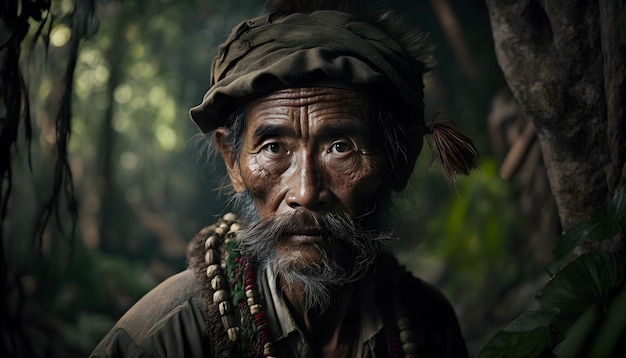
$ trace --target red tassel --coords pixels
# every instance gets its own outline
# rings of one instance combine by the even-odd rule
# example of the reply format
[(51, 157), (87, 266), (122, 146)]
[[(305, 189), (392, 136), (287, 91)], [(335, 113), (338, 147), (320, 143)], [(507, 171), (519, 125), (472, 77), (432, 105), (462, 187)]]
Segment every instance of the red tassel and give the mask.
[(434, 119), (426, 123), (427, 130), (430, 134), (430, 138), (429, 143), (434, 155), (438, 160), (445, 175), (454, 181), (457, 174), (468, 175), (471, 170), (477, 168), (479, 164), (478, 156), (478, 152), (471, 139), (450, 125), (437, 120), (437, 114)]

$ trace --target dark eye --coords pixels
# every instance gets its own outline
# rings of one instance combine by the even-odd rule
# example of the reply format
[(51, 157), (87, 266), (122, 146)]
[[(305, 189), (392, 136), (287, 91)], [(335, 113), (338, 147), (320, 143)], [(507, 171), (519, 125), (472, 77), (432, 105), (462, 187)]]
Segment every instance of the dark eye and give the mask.
[(269, 152), (273, 154), (277, 154), (281, 152), (281, 146), (279, 143), (273, 142), (271, 143), (266, 144), (261, 148), (264, 150)]
[(337, 153), (346, 153), (352, 150), (353, 149), (351, 145), (347, 143), (343, 142), (335, 142), (333, 143), (332, 143), (328, 150), (328, 154), (329, 153), (333, 151)]

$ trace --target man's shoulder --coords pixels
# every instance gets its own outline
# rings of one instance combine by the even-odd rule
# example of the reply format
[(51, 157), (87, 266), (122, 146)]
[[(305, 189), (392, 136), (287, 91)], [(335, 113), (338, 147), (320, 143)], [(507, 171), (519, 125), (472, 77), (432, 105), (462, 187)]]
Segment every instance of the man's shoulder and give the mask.
[[(167, 279), (153, 289), (144, 296), (127, 311), (95, 350), (92, 356), (115, 357), (127, 357), (160, 356), (164, 351), (174, 349), (183, 353), (190, 349), (193, 342), (197, 347), (202, 347), (206, 338), (206, 323), (205, 315), (206, 301), (202, 296), (202, 291), (193, 272), (186, 270)], [(129, 348), (133, 348), (135, 354), (129, 355)], [(171, 343), (176, 347), (166, 346)]]
[(133, 332), (145, 330), (146, 326), (157, 325), (159, 321), (166, 319), (182, 310), (192, 308), (202, 302), (201, 297), (201, 288), (197, 282), (194, 273), (188, 270), (186, 270), (170, 277), (151, 290), (132, 306), (120, 320), (117, 325), (122, 325), (128, 328)]

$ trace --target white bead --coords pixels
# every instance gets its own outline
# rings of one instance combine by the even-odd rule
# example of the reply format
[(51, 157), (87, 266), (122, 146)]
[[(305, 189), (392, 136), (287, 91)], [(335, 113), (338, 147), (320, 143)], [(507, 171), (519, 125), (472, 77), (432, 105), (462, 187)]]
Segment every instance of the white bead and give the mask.
[(218, 274), (219, 275), (215, 275), (211, 281), (211, 285), (212, 289), (216, 291), (222, 289), (224, 289), (226, 285), (226, 281), (224, 277), (223, 276)]
[(224, 302), (220, 302), (218, 307), (221, 315), (223, 316), (223, 315), (231, 313), (232, 309), (232, 307), (230, 301), (222, 301)]
[(216, 249), (219, 244), (219, 240), (216, 236), (212, 235), (213, 236), (208, 237), (205, 242), (205, 249)]
[(415, 353), (415, 345), (412, 343), (403, 343), (402, 346), (402, 348), (405, 354), (406, 355)]
[(414, 335), (412, 331), (408, 330), (404, 330), (399, 332), (399, 336), (400, 340), (402, 343), (406, 343), (413, 342), (414, 338)]
[(402, 317), (397, 320), (398, 328), (400, 330), (407, 330), (411, 328), (411, 322), (409, 318), (405, 317)]
[(213, 297), (213, 302), (215, 302), (217, 303), (229, 300), (229, 295), (227, 291), (223, 289), (221, 289), (214, 292)]
[(232, 233), (238, 232), (241, 228), (241, 226), (237, 223), (235, 223), (230, 226), (230, 232), (234, 232)]
[(229, 340), (234, 342), (238, 340), (239, 334), (239, 327), (235, 327), (233, 328), (229, 328), (227, 332), (228, 332), (228, 334)]
[(205, 262), (210, 265), (219, 263), (219, 254), (217, 250), (213, 249), (208, 249), (205, 254)]
[(233, 213), (228, 213), (223, 216), (223, 220), (228, 221), (226, 222), (231, 222), (236, 220), (236, 215)]
[(250, 307), (250, 313), (254, 315), (260, 312), (261, 306), (259, 304), (255, 304), (251, 306)]
[(270, 342), (269, 342), (264, 345), (264, 355), (267, 356), (272, 356), (274, 353), (273, 344)]
[(216, 264), (212, 264), (207, 267), (207, 277), (211, 279), (217, 274), (220, 273), (220, 266)]

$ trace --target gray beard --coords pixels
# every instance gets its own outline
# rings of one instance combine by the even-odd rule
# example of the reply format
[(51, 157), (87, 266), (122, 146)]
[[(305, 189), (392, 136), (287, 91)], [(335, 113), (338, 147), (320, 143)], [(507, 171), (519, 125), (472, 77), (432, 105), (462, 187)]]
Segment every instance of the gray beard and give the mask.
[[(307, 310), (320, 314), (326, 311), (341, 290), (364, 277), (375, 262), (385, 242), (392, 240), (391, 232), (365, 229), (356, 224), (350, 215), (331, 213), (315, 216), (297, 211), (291, 214), (278, 216), (266, 220), (258, 221), (241, 232), (238, 247), (242, 255), (252, 258), (259, 263), (262, 269), (268, 268), (284, 285), (300, 285), (303, 289)], [(323, 243), (313, 245), (320, 252), (321, 260), (308, 263), (302, 255), (277, 255), (276, 245), (279, 240), (300, 229), (316, 225), (322, 233)], [(339, 243), (344, 251), (342, 257), (327, 249), (329, 243)]]

